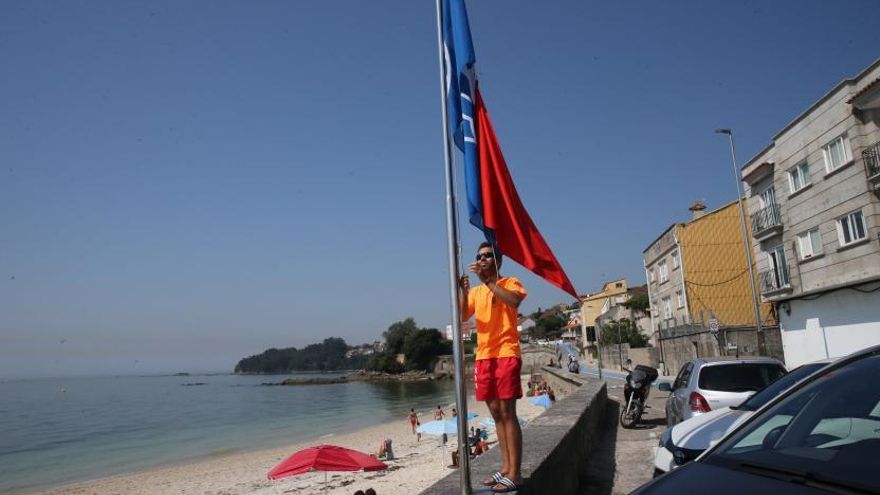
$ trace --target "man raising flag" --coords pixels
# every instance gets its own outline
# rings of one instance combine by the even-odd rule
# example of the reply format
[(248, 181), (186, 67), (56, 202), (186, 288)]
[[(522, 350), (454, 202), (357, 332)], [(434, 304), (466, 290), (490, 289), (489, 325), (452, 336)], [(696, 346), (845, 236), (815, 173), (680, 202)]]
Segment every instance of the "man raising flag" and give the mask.
[(516, 402), (523, 394), (520, 376), (522, 364), (518, 328), (518, 309), (527, 292), (516, 277), (501, 277), (498, 271), (502, 263), (502, 256), (494, 250), (491, 243), (485, 242), (479, 246), (475, 261), (469, 265), (469, 271), (477, 275), (482, 285), (471, 289), (468, 278), (463, 276), (460, 299), (462, 321), (469, 319), (472, 315), (476, 315), (477, 343), (474, 370), (475, 398), (479, 401), (485, 401), (495, 423), (502, 464), (501, 468), (482, 483), (497, 493), (516, 491), (523, 482), (521, 471), (522, 447), (522, 434), (516, 411)]
[[(483, 284), (470, 290), (468, 277), (460, 277), (461, 290), (457, 292), (458, 306), (453, 308), (454, 327), (476, 314), (477, 323), (477, 344), (475, 368), (476, 399), (486, 401), (496, 425), (502, 459), (501, 469), (482, 482), (497, 493), (517, 491), (523, 482), (521, 467), (522, 449), (521, 432), (516, 413), (516, 401), (523, 395), (520, 381), (521, 363), (516, 311), (527, 292), (514, 277), (502, 277), (499, 272), (503, 254), (576, 298), (576, 291), (522, 204), (509, 173), (476, 81), (475, 57), (464, 0), (438, 0), (438, 8), (442, 62), (444, 113), (447, 168), (447, 223), (450, 233), (450, 271), (457, 286), (459, 274), (454, 194), (451, 184), (450, 135), (458, 148), (463, 151), (469, 222), (484, 233), (487, 241), (479, 246), (476, 261), (468, 267)], [(463, 386), (460, 335), (456, 330), (454, 350), (456, 364), (457, 402), (463, 402)], [(470, 493), (468, 464), (462, 464), (462, 494)], [(464, 431), (465, 425), (459, 423), (459, 431)]]

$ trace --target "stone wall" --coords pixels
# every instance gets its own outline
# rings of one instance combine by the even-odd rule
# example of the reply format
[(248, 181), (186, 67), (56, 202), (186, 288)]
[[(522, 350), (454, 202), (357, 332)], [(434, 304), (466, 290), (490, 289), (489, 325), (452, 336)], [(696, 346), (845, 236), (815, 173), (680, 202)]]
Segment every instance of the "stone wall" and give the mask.
[[(586, 470), (576, 468), (586, 466), (587, 460), (595, 447), (607, 402), (607, 392), (605, 382), (587, 381), (584, 375), (571, 374), (555, 368), (541, 367), (540, 372), (554, 388), (571, 387), (571, 393), (532, 421), (523, 430), (523, 448), (522, 471), (526, 481), (524, 485), (517, 493), (521, 495), (547, 494), (550, 486), (554, 495), (583, 494), (585, 481), (583, 477)], [(471, 461), (471, 486), (478, 488), (479, 481), (490, 476), (502, 462), (497, 446), (481, 456)], [(455, 471), (425, 490), (421, 494), (460, 494), (460, 473)]]
[(660, 360), (660, 353), (658, 348), (650, 347), (643, 348), (635, 348), (629, 349), (629, 357), (632, 361), (633, 366), (638, 365), (646, 365), (654, 368), (658, 368)]
[(602, 345), (600, 350), (602, 362), (602, 367), (606, 369), (617, 370), (621, 369), (621, 363), (625, 363), (629, 356), (631, 350), (629, 344), (625, 343), (624, 344)]
[(586, 375), (580, 375), (568, 372), (566, 370), (553, 367), (545, 366), (540, 371), (541, 376), (553, 390), (557, 398), (563, 398), (568, 396), (581, 387), (587, 380)]
[(550, 361), (557, 362), (557, 356), (553, 347), (541, 346), (533, 346), (523, 346), (521, 354), (522, 360), (522, 374), (540, 373), (540, 368), (549, 365)]
[(700, 326), (696, 325), (688, 328), (679, 327), (673, 331), (663, 330), (659, 345), (666, 368), (666, 375), (675, 375), (684, 363), (692, 359), (706, 357), (735, 356), (738, 348), (740, 356), (768, 356), (783, 360), (783, 351), (779, 327), (764, 328), (762, 333), (758, 333), (754, 327), (733, 328), (721, 329), (717, 335)]

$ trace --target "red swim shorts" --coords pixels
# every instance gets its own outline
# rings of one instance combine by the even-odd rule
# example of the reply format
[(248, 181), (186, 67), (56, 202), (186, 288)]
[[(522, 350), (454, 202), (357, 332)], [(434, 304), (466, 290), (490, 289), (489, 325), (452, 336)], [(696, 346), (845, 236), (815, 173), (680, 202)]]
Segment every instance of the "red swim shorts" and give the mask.
[(496, 399), (519, 399), (523, 395), (520, 377), (522, 362), (520, 357), (502, 357), (477, 360), (475, 364), (475, 392), (476, 400), (481, 401)]

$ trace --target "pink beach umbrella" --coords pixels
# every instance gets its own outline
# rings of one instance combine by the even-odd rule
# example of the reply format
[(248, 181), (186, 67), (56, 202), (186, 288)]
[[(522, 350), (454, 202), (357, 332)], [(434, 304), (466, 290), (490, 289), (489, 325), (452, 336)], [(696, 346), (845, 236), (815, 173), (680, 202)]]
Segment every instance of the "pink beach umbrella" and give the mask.
[(320, 445), (301, 450), (291, 455), (271, 470), (268, 474), (269, 479), (275, 480), (314, 471), (374, 471), (386, 469), (387, 465), (368, 455), (358, 451), (337, 446), (327, 445)]

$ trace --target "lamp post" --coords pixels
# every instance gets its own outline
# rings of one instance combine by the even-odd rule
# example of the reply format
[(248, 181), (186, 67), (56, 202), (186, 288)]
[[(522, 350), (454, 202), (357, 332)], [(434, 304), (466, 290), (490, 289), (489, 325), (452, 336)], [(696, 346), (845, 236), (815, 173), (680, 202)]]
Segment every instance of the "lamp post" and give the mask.
[[(750, 279), (750, 285), (756, 324), (758, 334), (762, 333), (762, 324), (760, 314), (758, 296), (755, 288), (756, 284), (752, 257), (751, 246), (749, 240), (747, 223), (746, 223), (743, 197), (743, 193), (740, 189), (741, 180), (737, 166), (733, 136), (731, 129), (722, 128), (714, 130), (716, 133), (728, 135), (729, 141), (733, 168), (738, 198), (742, 231), (743, 236)], [(738, 339), (736, 339), (736, 357), (739, 357)]]

